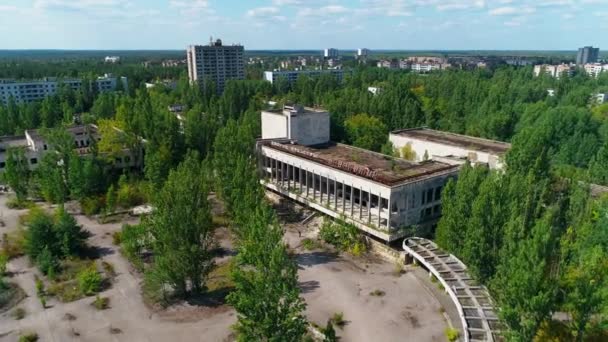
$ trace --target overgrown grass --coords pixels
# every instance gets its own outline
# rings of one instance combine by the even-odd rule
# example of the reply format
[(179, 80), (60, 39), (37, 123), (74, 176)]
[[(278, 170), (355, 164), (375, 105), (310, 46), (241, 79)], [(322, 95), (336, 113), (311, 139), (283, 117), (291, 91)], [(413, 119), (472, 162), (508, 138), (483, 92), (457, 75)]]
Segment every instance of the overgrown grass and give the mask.
[(231, 222), (231, 220), (227, 217), (223, 215), (213, 215), (212, 218), (212, 222), (215, 228), (216, 227), (229, 227)]
[(445, 334), (448, 341), (450, 342), (454, 342), (458, 340), (460, 336), (460, 335), (459, 331), (453, 328), (446, 328), (445, 330)]
[(19, 210), (26, 209), (30, 208), (34, 203), (28, 200), (23, 200), (19, 201), (16, 197), (11, 197), (6, 203), (7, 208)]
[(226, 262), (216, 266), (211, 272), (207, 282), (207, 286), (208, 292), (221, 291), (231, 291), (235, 285), (230, 276), (232, 266), (232, 262)]
[(26, 311), (24, 308), (20, 307), (19, 307), (12, 311), (11, 316), (12, 317), (16, 320), (20, 320), (26, 317)]
[[(97, 271), (97, 267), (95, 262), (90, 260), (70, 259), (62, 262), (62, 270), (50, 284), (46, 292), (47, 294), (55, 297), (62, 302), (71, 302), (96, 293), (101, 290), (104, 279)], [(112, 265), (104, 266), (104, 270), (108, 267)], [(107, 269), (105, 274), (108, 274)]]
[(122, 240), (122, 233), (121, 231), (117, 231), (112, 234), (112, 241), (114, 245), (118, 246), (121, 244)]
[(105, 310), (109, 308), (110, 299), (107, 297), (100, 297), (98, 294), (95, 299), (91, 304), (93, 306), (98, 310)]
[(370, 292), (370, 296), (374, 296), (381, 297), (385, 295), (385, 291), (378, 289), (373, 290), (375, 291)]
[(19, 257), (25, 254), (24, 248), (25, 238), (25, 232), (23, 228), (19, 228), (8, 234), (4, 233), (2, 236), (2, 242), (0, 252), (3, 256), (4, 255), (10, 259)]
[(309, 251), (317, 249), (321, 247), (318, 241), (308, 238), (304, 238), (306, 239), (302, 240), (302, 246), (305, 250)]
[(333, 324), (337, 326), (341, 329), (343, 329), (346, 324), (346, 321), (345, 321), (343, 312), (337, 312), (333, 314), (333, 315), (330, 319), (330, 320)]
[(39, 337), (37, 333), (35, 332), (28, 332), (30, 333), (26, 333), (20, 336), (18, 341), (21, 342), (35, 342), (39, 340)]

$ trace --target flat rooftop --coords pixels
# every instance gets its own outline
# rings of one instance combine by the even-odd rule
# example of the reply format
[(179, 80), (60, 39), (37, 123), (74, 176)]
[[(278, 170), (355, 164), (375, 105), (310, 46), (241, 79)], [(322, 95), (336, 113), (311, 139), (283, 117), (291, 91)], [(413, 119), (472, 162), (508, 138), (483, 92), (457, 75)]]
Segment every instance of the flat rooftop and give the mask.
[[(78, 125), (66, 128), (66, 131), (74, 136), (78, 136), (88, 134), (95, 135), (99, 132), (97, 126), (93, 125)], [(43, 139), (42, 132), (43, 131), (36, 129), (32, 130), (26, 130), (26, 133), (34, 140), (39, 141)]]
[(23, 136), (4, 136), (0, 137), (0, 145), (2, 145), (5, 147), (24, 147), (28, 145), (27, 142), (25, 135), (21, 135)]
[(358, 176), (390, 186), (400, 185), (432, 177), (436, 175), (458, 169), (459, 165), (455, 165), (434, 161), (428, 161), (417, 163), (350, 146), (331, 142), (326, 144), (311, 146), (304, 146), (284, 141), (262, 141), (262, 144), (270, 148), (322, 164), (329, 167), (354, 174)]
[(314, 107), (292, 106), (285, 105), (283, 108), (271, 109), (263, 110), (263, 112), (271, 113), (272, 114), (285, 115), (286, 112), (294, 112), (297, 114), (307, 114), (324, 113), (328, 113), (325, 109), (317, 107), (313, 108)]
[(413, 128), (394, 131), (391, 133), (393, 134), (411, 138), (460, 147), (472, 150), (492, 153), (497, 154), (504, 154), (511, 148), (511, 144), (503, 142), (475, 137), (457, 134), (449, 132), (439, 131), (426, 128)]

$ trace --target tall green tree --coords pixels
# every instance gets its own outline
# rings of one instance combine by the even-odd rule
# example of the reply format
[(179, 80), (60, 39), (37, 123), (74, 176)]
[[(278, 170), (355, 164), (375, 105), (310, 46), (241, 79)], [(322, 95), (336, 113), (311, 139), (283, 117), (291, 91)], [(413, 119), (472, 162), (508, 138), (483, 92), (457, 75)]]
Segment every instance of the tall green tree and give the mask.
[(207, 277), (214, 264), (212, 250), (214, 246), (213, 229), (211, 218), (210, 206), (207, 198), (209, 191), (206, 172), (196, 154), (191, 154), (175, 170), (171, 172), (165, 184), (155, 200), (155, 210), (149, 221), (149, 230), (153, 241), (154, 265), (150, 272), (154, 273), (159, 281), (172, 287), (178, 296), (186, 296), (193, 292), (198, 293), (203, 291)]
[(255, 212), (251, 212), (250, 222), (244, 228), (243, 240), (240, 244), (232, 277), (235, 283), (235, 289), (228, 297), (228, 301), (237, 310), (238, 320), (235, 327), (238, 334), (238, 341), (299, 341), (306, 331), (306, 320), (303, 314), (305, 303), (300, 297), (297, 281), (297, 268), (295, 262), (290, 258), (282, 241), (283, 232), (275, 221), (270, 209), (261, 204)]
[(29, 175), (30, 174), (27, 159), (24, 150), (19, 148), (11, 148), (7, 149), (6, 166), (4, 173), (4, 178), (8, 184), (13, 190), (15, 192), (18, 202), (22, 202), (26, 199), (28, 191)]

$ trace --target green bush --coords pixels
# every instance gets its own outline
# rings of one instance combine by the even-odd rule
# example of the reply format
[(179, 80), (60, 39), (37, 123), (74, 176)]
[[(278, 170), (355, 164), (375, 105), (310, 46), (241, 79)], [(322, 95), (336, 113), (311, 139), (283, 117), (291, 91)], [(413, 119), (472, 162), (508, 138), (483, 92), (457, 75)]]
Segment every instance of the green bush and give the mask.
[(103, 280), (100, 274), (95, 267), (91, 267), (84, 270), (79, 273), (77, 277), (78, 281), (79, 288), (82, 293), (88, 296), (98, 293), (101, 289), (102, 282)]
[(59, 262), (58, 258), (51, 253), (48, 247), (45, 247), (40, 254), (36, 257), (36, 263), (42, 273), (52, 278), (56, 273), (59, 269)]
[(319, 237), (326, 242), (333, 245), (340, 250), (349, 252), (354, 255), (358, 256), (366, 252), (367, 248), (362, 240), (358, 230), (354, 225), (341, 222), (333, 222), (330, 220), (325, 220), (319, 232)]
[(328, 320), (326, 326), (322, 331), (325, 337), (324, 336), (323, 342), (336, 342), (337, 338), (335, 330), (333, 327), (332, 320)]
[(34, 342), (38, 341), (39, 337), (37, 333), (33, 332), (31, 332), (20, 336), (18, 341), (21, 342)]
[(86, 197), (80, 201), (81, 208), (83, 212), (86, 216), (92, 216), (100, 213), (103, 208), (105, 208), (105, 199), (102, 197)]
[(446, 337), (450, 342), (454, 342), (458, 340), (460, 335), (459, 331), (453, 328), (446, 328), (445, 333)]
[(145, 190), (143, 190), (143, 183), (139, 182), (129, 182), (124, 174), (119, 179), (118, 185), (118, 189), (116, 192), (116, 201), (118, 205), (123, 208), (130, 208), (134, 206), (140, 205), (146, 202)]

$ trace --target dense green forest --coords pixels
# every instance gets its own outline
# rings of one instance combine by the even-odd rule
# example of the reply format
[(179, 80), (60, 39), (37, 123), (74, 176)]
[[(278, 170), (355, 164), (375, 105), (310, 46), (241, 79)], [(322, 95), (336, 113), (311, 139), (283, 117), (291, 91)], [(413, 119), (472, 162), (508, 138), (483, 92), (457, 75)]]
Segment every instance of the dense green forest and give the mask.
[[(203, 274), (212, 266), (203, 262), (198, 268), (169, 276), (165, 271), (173, 267), (171, 263), (188, 257), (172, 254), (172, 247), (189, 240), (186, 224), (181, 240), (163, 230), (164, 224), (189, 203), (188, 198), (174, 198), (170, 194), (195, 187), (205, 193), (214, 189), (227, 206), (239, 239), (237, 263), (233, 276), (237, 285), (229, 300), (240, 315), (237, 330), (243, 340), (302, 335), (304, 327), (294, 265), (280, 242), (282, 232), (271, 209), (262, 201), (263, 193), (255, 177), (253, 142), (260, 132), (259, 113), (267, 100), (322, 106), (331, 112), (331, 139), (392, 154), (387, 141), (389, 130), (427, 125), (432, 128), (511, 142), (514, 146), (506, 156), (507, 169), (503, 173), (465, 165), (457, 182), (450, 182), (443, 192), (444, 211), (435, 236), (438, 243), (467, 262), (475, 276), (488, 286), (496, 300), (510, 340), (527, 341), (561, 331), (562, 338), (582, 340), (606, 330), (608, 283), (606, 221), (608, 206), (607, 198), (589, 198), (589, 182), (608, 186), (608, 104), (599, 105), (592, 100), (592, 94), (608, 91), (608, 74), (593, 79), (579, 72), (570, 78), (533, 77), (532, 68), (504, 67), (471, 71), (452, 70), (424, 75), (361, 67), (340, 83), (328, 75), (317, 79), (301, 78), (292, 85), (282, 80), (273, 85), (256, 79), (229, 82), (221, 97), (210, 87), (204, 91), (189, 85), (183, 71), (147, 68), (135, 65), (89, 68), (86, 63), (78, 67), (0, 67), (0, 76), (21, 77), (54, 74), (68, 76), (86, 75), (107, 70), (134, 78), (129, 90), (98, 94), (86, 87), (78, 91), (65, 90), (36, 104), (0, 106), (0, 135), (20, 134), (27, 128), (46, 128), (55, 139), (64, 165), (57, 169), (57, 160), (42, 161), (41, 167), (30, 175), (19, 167), (19, 154), (14, 154), (7, 163), (7, 179), (22, 197), (35, 194), (55, 203), (75, 199), (84, 203), (99, 202), (98, 209), (119, 201), (126, 205), (150, 200), (162, 208), (144, 230), (157, 237), (153, 248), (161, 261), (150, 270), (150, 278), (189, 292), (185, 285), (193, 272)], [(104, 164), (111, 163), (102, 152), (111, 152), (119, 139), (106, 127), (120, 127), (131, 137), (146, 138), (143, 170), (103, 177)], [(72, 156), (60, 127), (72, 124), (75, 112), (82, 122), (98, 123), (103, 137), (92, 156), (83, 159)], [(180, 77), (175, 91), (161, 86), (146, 90), (140, 82), (165, 77)], [(551, 315), (556, 312), (566, 312), (570, 318), (563, 331), (551, 328)], [(174, 104), (186, 105), (183, 124), (167, 107)], [(384, 89), (378, 96), (367, 91), (369, 85)], [(197, 218), (203, 223), (209, 214), (202, 210)], [(192, 185), (182, 190), (180, 178)], [(260, 318), (269, 311), (272, 319)], [(555, 96), (549, 96), (547, 90), (555, 89)], [(270, 282), (277, 287), (263, 286)]]

